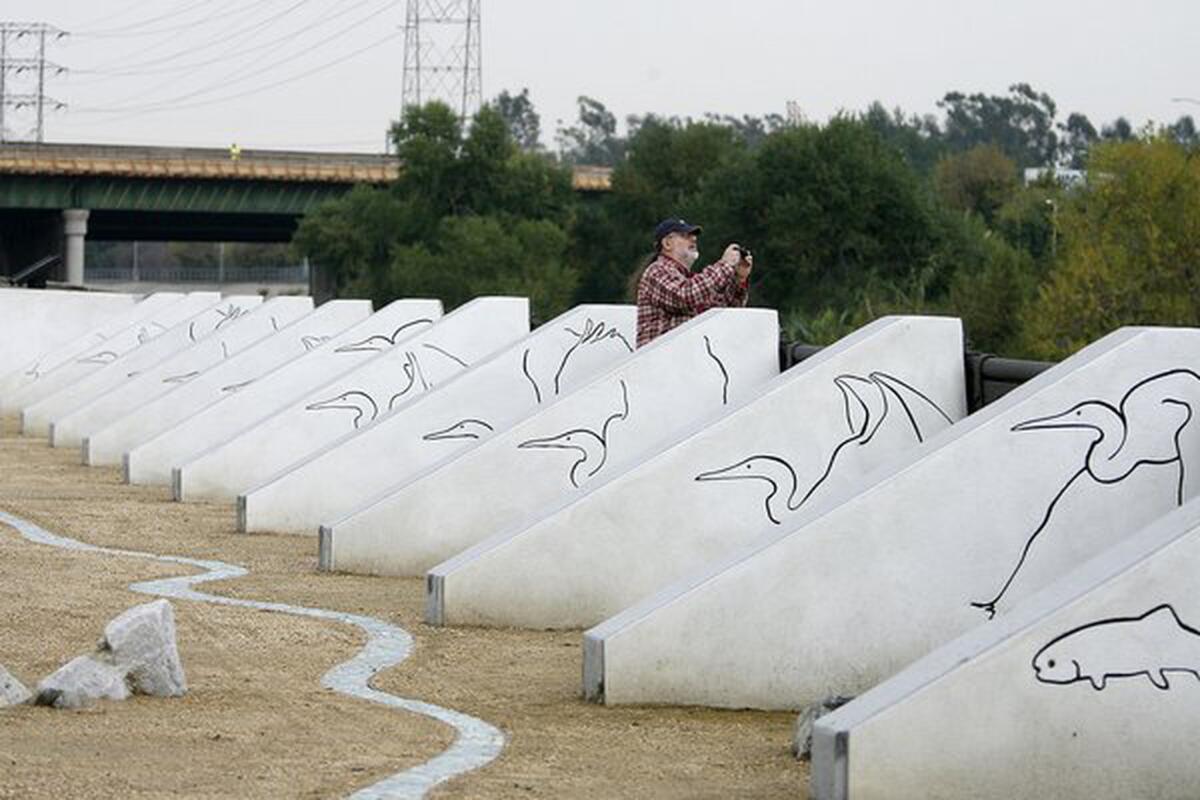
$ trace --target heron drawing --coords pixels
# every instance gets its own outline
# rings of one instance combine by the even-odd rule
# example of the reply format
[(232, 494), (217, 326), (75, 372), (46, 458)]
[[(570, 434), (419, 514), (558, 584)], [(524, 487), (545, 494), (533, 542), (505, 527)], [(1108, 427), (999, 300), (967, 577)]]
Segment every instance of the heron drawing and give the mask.
[(621, 410), (609, 415), (598, 432), (587, 428), (573, 428), (552, 436), (527, 440), (518, 445), (518, 449), (558, 449), (574, 451), (577, 457), (569, 470), (569, 478), (573, 486), (578, 488), (582, 482), (596, 475), (607, 461), (610, 429), (615, 422), (627, 419), (629, 415), (629, 405), (627, 387), (623, 379), (620, 383), (622, 399)]
[(345, 410), (354, 412), (353, 425), (357, 429), (374, 421), (378, 414), (378, 406), (368, 393), (361, 391), (353, 390), (340, 393), (333, 397), (307, 405), (306, 410), (312, 411), (335, 410)]
[(1142, 467), (1176, 465), (1175, 501), (1178, 506), (1184, 502), (1186, 474), (1181, 438), (1190, 430), (1196, 400), (1200, 399), (1200, 375), (1190, 369), (1180, 368), (1157, 373), (1135, 383), (1115, 406), (1103, 400), (1093, 399), (1084, 400), (1059, 413), (1027, 420), (1011, 427), (1013, 432), (1060, 430), (1083, 430), (1091, 433), (1091, 441), (1084, 455), (1083, 464), (1067, 478), (1051, 499), (1038, 524), (1025, 542), (1015, 565), (995, 596), (988, 600), (969, 604), (993, 617), (1000, 602), (1027, 561), (1033, 547), (1052, 519), (1057, 505), (1071, 487), (1086, 476), (1100, 485), (1116, 485)]

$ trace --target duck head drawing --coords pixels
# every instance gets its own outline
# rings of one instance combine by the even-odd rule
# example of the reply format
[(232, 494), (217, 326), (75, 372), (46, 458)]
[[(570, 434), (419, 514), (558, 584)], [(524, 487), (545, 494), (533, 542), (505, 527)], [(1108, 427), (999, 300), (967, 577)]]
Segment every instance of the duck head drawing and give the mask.
[(518, 445), (519, 449), (565, 450), (573, 452), (577, 457), (570, 470), (569, 477), (574, 487), (579, 487), (582, 481), (595, 475), (603, 466), (606, 456), (606, 448), (604, 440), (597, 434), (587, 429), (577, 428), (552, 436), (528, 440)]
[(478, 440), (494, 430), (486, 421), (475, 419), (464, 419), (445, 428), (424, 435), (423, 439), (427, 441), (466, 440)]
[(373, 421), (378, 414), (378, 407), (374, 400), (367, 394), (361, 391), (347, 391), (333, 397), (307, 405), (306, 410), (312, 411), (335, 410), (345, 410), (354, 412), (353, 424), (356, 429)]
[(713, 481), (759, 480), (768, 484), (771, 488), (764, 501), (767, 517), (775, 524), (780, 524), (781, 518), (789, 509), (789, 502), (795, 495), (798, 489), (798, 482), (794, 470), (786, 460), (772, 455), (754, 455), (726, 467), (702, 473), (693, 479), (700, 482)]

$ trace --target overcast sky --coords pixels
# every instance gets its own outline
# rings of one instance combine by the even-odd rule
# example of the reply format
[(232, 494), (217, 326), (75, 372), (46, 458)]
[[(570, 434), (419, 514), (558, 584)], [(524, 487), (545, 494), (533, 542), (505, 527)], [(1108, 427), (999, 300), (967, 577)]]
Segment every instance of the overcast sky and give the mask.
[[(1081, 110), (1098, 126), (1123, 114), (1137, 126), (1148, 120), (1170, 122), (1187, 112), (1200, 119), (1200, 103), (1171, 102), (1173, 97), (1200, 98), (1200, 1), (1152, 0), (1138, 5), (1101, 0), (910, 0), (903, 2), (852, 0), (481, 0), (484, 96), (529, 87), (548, 144), (558, 121), (574, 122), (577, 95), (597, 97), (622, 119), (628, 114), (692, 115), (784, 113), (788, 100), (797, 102), (807, 118), (821, 121), (840, 110), (860, 110), (875, 100), (913, 112), (932, 113), (945, 91), (1001, 93), (1013, 82), (1027, 82), (1057, 100), (1060, 119)], [(47, 22), (72, 34), (47, 45), (47, 58), (71, 71), (48, 78), (45, 93), (69, 106), (46, 117), (46, 140), (182, 145), (378, 151), (400, 106), (405, 2), (388, 0), (3, 0), (2, 21)], [(30, 73), (8, 73), (8, 93), (33, 91)], [(33, 118), (8, 110), (9, 133), (27, 134)], [(26, 39), (9, 42), (9, 58), (35, 55)]]

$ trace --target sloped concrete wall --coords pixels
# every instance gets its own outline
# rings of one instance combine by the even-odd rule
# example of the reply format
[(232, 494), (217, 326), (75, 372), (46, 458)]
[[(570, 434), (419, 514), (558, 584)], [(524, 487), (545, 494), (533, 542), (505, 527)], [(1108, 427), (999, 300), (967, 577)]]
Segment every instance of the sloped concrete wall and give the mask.
[(583, 305), (566, 312), (519, 341), (435, 389), (409, 401), (368, 428), (349, 433), (265, 483), (251, 489), (240, 498), (244, 531), (315, 532), (320, 524), (339, 517), (435, 463), (509, 426), (633, 352), (636, 335), (636, 307)]
[(2, 376), (39, 356), (104, 324), (111, 318), (131, 308), (142, 298), (138, 295), (68, 291), (3, 288), (0, 292), (0, 371)]
[(718, 309), (709, 311), (643, 348), (583, 386), (487, 440), (438, 464), (322, 530), (321, 564), (389, 574), (417, 574), (500, 530), (538, 512), (541, 507), (580, 492), (580, 488), (618, 471), (697, 420), (722, 413), (778, 373), (777, 324), (773, 310)]
[(820, 800), (855, 798), (1064, 798), (1193, 798), (1200, 786), (1200, 762), (1195, 757), (1196, 703), (1200, 698), (1200, 594), (1194, 590), (1200, 567), (1200, 501), (1191, 501), (1142, 532), (1114, 546), (1001, 617), (944, 646), (847, 705), (820, 719), (814, 728), (813, 789)]
[(528, 298), (490, 297), (473, 300), (401, 343), (345, 374), (302, 395), (266, 419), (262, 419), (179, 467), (172, 475), (177, 500), (236, 498), (239, 494), (350, 431), (365, 428), (409, 398), (421, 394), (529, 332)]
[(117, 358), (162, 335), (177, 325), (212, 306), (221, 299), (218, 292), (192, 292), (160, 309), (149, 316), (130, 324), (98, 344), (94, 344), (48, 371), (38, 374), (37, 379), (18, 388), (3, 398), (3, 410), (7, 412), (18, 411), (41, 401), (103, 367)]
[(88, 436), (85, 456), (103, 451), (120, 459), (129, 450), (187, 419), (200, 410), (224, 398), (281, 365), (310, 352), (321, 344), (370, 316), (372, 305), (369, 300), (332, 300), (263, 340), (207, 369), (185, 382), (174, 386), (164, 394), (139, 406), (134, 410)]
[(137, 484), (170, 484), (173, 468), (186, 462), (218, 443), (228, 440), (248, 425), (269, 416), (309, 390), (351, 370), (431, 325), (443, 315), (441, 301), (404, 299), (394, 301), (362, 322), (315, 346), (310, 352), (276, 367), (247, 385), (224, 384), (232, 389), (225, 397), (128, 451), (125, 460), (127, 481)]
[(287, 296), (270, 299), (248, 313), (222, 325), (190, 346), (169, 355), (79, 408), (55, 420), (55, 439), (67, 447), (77, 440), (82, 444), (83, 463), (95, 466), (119, 464), (120, 453), (91, 446), (88, 437), (102, 427), (190, 380), (208, 367), (214, 365), (278, 331), (280, 326), (286, 325), (312, 311), (312, 302), (310, 297)]
[(175, 292), (158, 292), (148, 296), (124, 310), (111, 316), (102, 324), (58, 346), (44, 352), (6, 373), (0, 373), (0, 411), (16, 410), (7, 399), (15, 391), (35, 382), (42, 376), (61, 364), (81, 356), (87, 351), (140, 321), (181, 299), (185, 295)]
[(873, 467), (941, 431), (966, 415), (961, 323), (955, 318), (882, 318), (780, 376), (721, 419), (689, 432), (669, 447), (522, 528), (502, 532), (429, 571), (442, 586), (443, 619), (446, 623), (551, 628), (586, 627), (600, 622), (673, 581), (787, 523), (810, 503), (856, 483)]
[(28, 435), (41, 435), (48, 432), (52, 446), (65, 446), (56, 442), (51, 422), (82, 406), (171, 354), (190, 346), (222, 325), (260, 305), (263, 299), (256, 295), (242, 295), (223, 298), (159, 335), (151, 338), (42, 400), (22, 409), (22, 431)]
[(736, 552), (604, 622), (585, 635), (585, 692), (611, 703), (651, 702), (763, 708), (800, 708), (833, 696), (858, 694), (924, 654), (1055, 580), (1064, 572), (1197, 494), (1197, 471), (1181, 467), (1200, 458), (1192, 408), (1200, 408), (1200, 376), (1189, 368), (1200, 348), (1200, 331), (1188, 329), (1124, 329), (1103, 339), (840, 494), (812, 506), (785, 529)]

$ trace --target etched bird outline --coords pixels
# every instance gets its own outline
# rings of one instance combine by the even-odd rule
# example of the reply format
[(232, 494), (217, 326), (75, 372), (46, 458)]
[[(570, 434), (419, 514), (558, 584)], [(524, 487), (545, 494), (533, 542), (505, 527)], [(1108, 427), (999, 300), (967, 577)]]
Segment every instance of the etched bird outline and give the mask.
[(582, 482), (595, 476), (603, 467), (607, 460), (611, 427), (614, 423), (628, 419), (630, 411), (627, 386), (624, 380), (620, 380), (621, 400), (621, 409), (607, 417), (598, 431), (583, 427), (573, 428), (552, 436), (530, 439), (518, 444), (518, 449), (558, 449), (575, 451), (577, 456), (568, 473), (569, 480), (575, 488), (579, 488)]
[(102, 350), (76, 360), (78, 363), (99, 364), (105, 364), (110, 363), (119, 357), (115, 351), (109, 350)]
[(355, 430), (371, 423), (377, 418), (379, 410), (376, 402), (368, 393), (358, 390), (349, 390), (341, 393), (333, 397), (312, 403), (304, 407), (309, 411), (346, 410), (355, 413), (352, 422)]
[(300, 342), (306, 353), (317, 348), (329, 340), (331, 336), (325, 336), (307, 335), (301, 337)]
[(162, 379), (162, 383), (180, 384), (188, 381), (194, 378), (200, 374), (200, 370), (192, 370), (192, 371), (178, 375), (167, 377)]
[(29, 377), (34, 381), (38, 380), (41, 376), (40, 367), (41, 361), (36, 362), (28, 369), (23, 374), (28, 377)]
[(409, 329), (418, 326), (434, 324), (431, 318), (420, 318), (403, 324), (398, 327), (389, 335), (379, 334), (372, 335), (360, 340), (343, 345), (333, 351), (339, 353), (381, 351), (389, 349), (397, 343)]
[(1026, 420), (1013, 426), (1011, 432), (1058, 430), (1088, 430), (1094, 436), (1084, 455), (1084, 464), (1068, 477), (1049, 502), (1039, 523), (1028, 537), (1014, 566), (995, 595), (990, 600), (971, 602), (970, 606), (984, 611), (990, 620), (995, 616), (997, 604), (1001, 601), (1026, 563), (1034, 544), (1052, 521), (1056, 507), (1072, 486), (1085, 476), (1102, 486), (1119, 484), (1141, 467), (1177, 464), (1176, 505), (1183, 505), (1187, 474), (1182, 453), (1181, 439), (1185, 432), (1195, 435), (1195, 426), (1190, 425), (1195, 415), (1195, 404), (1200, 398), (1200, 375), (1190, 369), (1180, 368), (1157, 373), (1135, 383), (1116, 405), (1097, 399), (1085, 400), (1060, 413)]
[(493, 432), (494, 428), (486, 421), (474, 418), (465, 418), (441, 429), (427, 433), (422, 438), (426, 441), (471, 440), (479, 440), (488, 433)]
[(521, 366), (522, 373), (534, 393), (535, 402), (540, 405), (546, 396), (559, 396), (563, 390), (563, 377), (573, 362), (577, 361), (580, 353), (597, 346), (610, 342), (614, 342), (631, 354), (634, 349), (625, 336), (619, 329), (610, 326), (603, 320), (597, 321), (589, 317), (584, 320), (583, 328), (578, 330), (569, 326), (563, 326), (562, 330), (574, 339), (559, 359), (552, 377), (545, 382), (545, 389), (535, 375), (529, 361), (534, 349), (527, 346), (522, 353)]
[(224, 325), (237, 319), (247, 313), (246, 309), (231, 303), (226, 309), (217, 309), (216, 312), (220, 318), (214, 326), (214, 330), (218, 330)]
[(728, 393), (730, 378), (728, 371), (723, 362), (716, 354), (713, 349), (709, 335), (703, 335), (707, 355), (715, 362), (721, 373), (722, 377), (722, 405), (728, 405)]
[(693, 478), (698, 482), (746, 480), (764, 481), (770, 488), (763, 501), (767, 519), (778, 526), (786, 515), (798, 511), (833, 474), (840, 456), (848, 448), (865, 446), (871, 443), (889, 415), (898, 407), (917, 442), (923, 442), (933, 428), (951, 425), (953, 421), (930, 397), (901, 379), (881, 371), (871, 371), (866, 378), (851, 374), (836, 375), (833, 382), (841, 396), (843, 413), (849, 434), (834, 447), (821, 474), (802, 494), (796, 470), (786, 458), (772, 454), (755, 454), (724, 467), (700, 473)]
[[(410, 350), (405, 352), (405, 361), (401, 368), (407, 379), (407, 383), (404, 388), (392, 395), (388, 403), (388, 410), (394, 409), (415, 387), (419, 386), (421, 391), (426, 391), (436, 385), (436, 381), (426, 376), (426, 369), (417, 353)], [(469, 368), (468, 362), (446, 349), (431, 343), (423, 343), (422, 348), (437, 354), (457, 366), (452, 368), (452, 372), (457, 372), (459, 368)], [(437, 359), (431, 366), (435, 375), (442, 370), (437, 370)]]
[(1037, 651), (1031, 662), (1036, 679), (1042, 683), (1064, 685), (1087, 681), (1095, 691), (1103, 691), (1111, 680), (1144, 677), (1157, 689), (1164, 691), (1171, 689), (1168, 673), (1187, 673), (1200, 681), (1200, 631), (1184, 622), (1171, 604), (1162, 603), (1137, 616), (1107, 618), (1081, 625), (1057, 636)]
[[(138, 345), (144, 344), (155, 336), (156, 334), (151, 332), (147, 327), (143, 326), (138, 328), (139, 330), (137, 335)], [(167, 330), (166, 326), (156, 322), (152, 322), (150, 325), (159, 329), (158, 333)]]
[(220, 391), (225, 392), (233, 393), (238, 391), (253, 383), (254, 378), (221, 387)]

